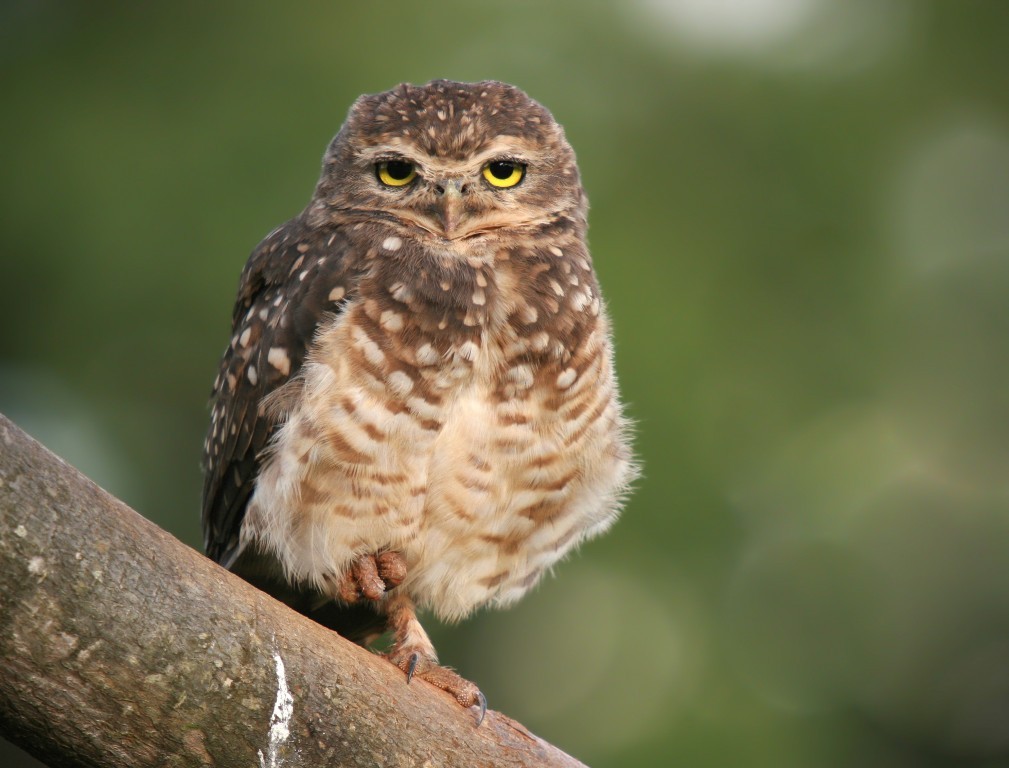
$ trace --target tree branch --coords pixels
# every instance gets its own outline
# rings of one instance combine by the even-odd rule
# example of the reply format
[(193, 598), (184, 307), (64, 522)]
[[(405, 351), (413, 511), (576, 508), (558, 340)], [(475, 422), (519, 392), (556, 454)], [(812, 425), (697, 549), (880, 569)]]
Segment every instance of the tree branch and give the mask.
[(109, 495), (0, 415), (0, 732), (54, 767), (214, 766), (218, 768), (302, 766), (581, 766), (577, 761), (544, 742), (507, 717), (489, 711), (483, 726), (475, 727), (474, 711), (461, 709), (450, 697), (419, 680), (407, 685), (403, 674), (385, 661), (294, 612), (211, 562)]

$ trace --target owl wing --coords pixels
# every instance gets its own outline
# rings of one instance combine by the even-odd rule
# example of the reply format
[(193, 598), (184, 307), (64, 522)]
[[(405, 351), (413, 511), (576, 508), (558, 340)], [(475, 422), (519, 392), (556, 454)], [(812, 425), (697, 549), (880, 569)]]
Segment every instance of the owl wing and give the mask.
[(264, 407), (264, 398), (291, 379), (300, 368), (319, 323), (343, 310), (353, 276), (346, 238), (337, 226), (309, 226), (302, 215), (273, 231), (254, 251), (243, 271), (233, 316), (231, 341), (223, 356), (212, 396), (212, 418), (203, 453), (204, 481), (202, 515), (205, 549), (210, 558), (230, 568), (240, 551), (239, 534), (246, 507), (255, 485), (264, 450), (284, 417)]

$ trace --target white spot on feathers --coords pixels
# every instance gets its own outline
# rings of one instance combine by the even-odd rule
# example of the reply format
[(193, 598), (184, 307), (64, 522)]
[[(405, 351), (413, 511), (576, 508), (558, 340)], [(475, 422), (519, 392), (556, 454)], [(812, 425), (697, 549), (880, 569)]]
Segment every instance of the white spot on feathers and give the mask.
[(432, 365), (438, 362), (440, 358), (437, 352), (430, 343), (425, 343), (416, 350), (416, 359), (419, 365)]
[(408, 287), (402, 282), (396, 282), (388, 288), (391, 296), (398, 301), (405, 303), (409, 301), (412, 297), (412, 293)]
[(275, 368), (285, 376), (290, 375), (291, 361), (286, 349), (282, 347), (271, 347), (268, 353), (268, 363)]
[(521, 365), (510, 368), (505, 377), (512, 382), (520, 389), (526, 389), (532, 386), (534, 379), (532, 369), (527, 365)]
[(388, 384), (393, 391), (401, 395), (407, 395), (413, 388), (414, 384), (412, 380), (407, 374), (402, 371), (397, 370), (388, 375)]
[(535, 307), (527, 304), (520, 309), (518, 313), (518, 318), (520, 322), (526, 325), (532, 324), (536, 322), (538, 318), (538, 312)]
[(474, 361), (478, 355), (479, 349), (478, 345), (472, 341), (466, 341), (459, 347), (458, 352), (460, 357), (468, 361)]
[(404, 321), (402, 315), (392, 310), (384, 310), (381, 314), (379, 320), (380, 325), (386, 330), (392, 333), (400, 331), (404, 326)]
[(545, 331), (540, 331), (529, 338), (529, 346), (535, 351), (540, 352), (546, 349), (550, 342), (550, 337)]

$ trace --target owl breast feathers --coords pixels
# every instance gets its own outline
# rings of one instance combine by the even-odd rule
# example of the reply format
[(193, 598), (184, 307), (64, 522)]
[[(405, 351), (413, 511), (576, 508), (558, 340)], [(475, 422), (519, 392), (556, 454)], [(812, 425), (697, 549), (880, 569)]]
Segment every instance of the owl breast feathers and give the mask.
[(231, 337), (215, 383), (211, 428), (205, 446), (204, 528), (208, 555), (310, 614), (329, 604), (333, 627), (345, 616), (378, 632), (391, 627), (398, 647), (415, 646), (433, 657), (411, 624), (414, 606), (454, 621), (487, 604), (506, 605), (522, 597), (567, 551), (613, 524), (635, 469), (614, 375), (609, 324), (585, 241), (587, 206), (573, 152), (550, 113), (513, 86), (492, 82), (470, 84), (436, 81), (359, 98), (325, 155), (321, 179), (305, 211), (264, 239), (242, 272)]

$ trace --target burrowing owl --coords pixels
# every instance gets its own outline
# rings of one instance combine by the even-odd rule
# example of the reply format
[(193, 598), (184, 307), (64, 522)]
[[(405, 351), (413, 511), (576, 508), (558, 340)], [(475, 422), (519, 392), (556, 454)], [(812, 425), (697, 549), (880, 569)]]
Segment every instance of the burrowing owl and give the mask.
[(522, 597), (567, 551), (613, 524), (635, 469), (613, 370), (609, 325), (585, 241), (587, 203), (572, 150), (549, 112), (517, 88), (497, 82), (433, 82), (360, 97), (325, 154), (321, 178), (305, 211), (270, 234), (253, 253), (241, 276), (230, 341), (215, 384), (211, 428), (205, 444), (204, 531), (209, 556), (302, 611), (363, 644), (391, 629), (390, 662), (454, 695), (463, 706), (486, 705), (476, 686), (438, 664), (435, 651), (416, 615), (421, 608), (452, 622), (487, 604), (507, 605)]

